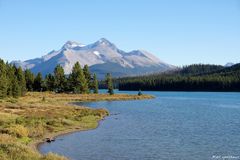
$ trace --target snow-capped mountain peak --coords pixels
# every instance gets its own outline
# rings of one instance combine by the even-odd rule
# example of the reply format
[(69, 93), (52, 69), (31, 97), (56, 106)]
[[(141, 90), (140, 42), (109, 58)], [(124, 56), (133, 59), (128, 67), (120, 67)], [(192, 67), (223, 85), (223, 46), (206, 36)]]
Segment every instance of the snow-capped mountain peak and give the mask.
[(80, 47), (85, 47), (86, 45), (73, 41), (67, 41), (63, 46), (62, 48), (69, 49), (73, 49), (77, 47), (78, 49), (78, 47), (82, 48)]
[(96, 42), (103, 45), (112, 45), (112, 43), (105, 38), (101, 38), (101, 39)]
[(54, 50), (45, 55), (40, 58), (29, 60), (22, 62), (17, 61), (11, 62), (25, 69), (30, 69), (35, 73), (42, 72), (44, 76), (48, 73), (52, 73), (56, 65), (59, 64), (64, 68), (66, 74), (70, 73), (73, 66), (78, 61), (82, 66), (86, 64), (89, 66), (91, 71), (97, 73), (100, 78), (103, 78), (105, 74), (109, 72), (113, 74), (113, 76), (124, 76), (131, 75), (142, 74), (165, 71), (175, 67), (161, 61), (155, 56), (147, 51), (141, 50), (135, 50), (130, 52), (126, 52), (117, 48), (115, 45), (105, 38), (101, 38), (101, 39), (93, 43), (88, 45), (84, 45), (80, 43), (73, 41), (68, 41), (64, 44), (62, 48), (56, 51)]
[(94, 43), (89, 45), (87, 45), (91, 48), (100, 48), (98, 47), (103, 48), (110, 48), (114, 50), (118, 49), (117, 48), (115, 45), (105, 38), (102, 38), (100, 39)]

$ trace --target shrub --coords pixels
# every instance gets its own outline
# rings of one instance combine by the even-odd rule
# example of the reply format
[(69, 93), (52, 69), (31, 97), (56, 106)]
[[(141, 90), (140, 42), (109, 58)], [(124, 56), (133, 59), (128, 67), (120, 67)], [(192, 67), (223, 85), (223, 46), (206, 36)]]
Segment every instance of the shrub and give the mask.
[(10, 135), (6, 134), (0, 134), (0, 144), (5, 143), (10, 143), (15, 142), (16, 139)]
[(74, 121), (67, 119), (62, 119), (61, 123), (64, 125), (70, 126), (74, 125)]
[(14, 98), (10, 98), (6, 100), (6, 102), (15, 103), (19, 102), (18, 101), (18, 100)]
[(1, 143), (0, 146), (0, 150), (2, 153), (1, 157), (0, 158), (4, 157), (4, 159), (9, 160), (39, 160), (41, 156), (39, 156), (41, 155), (25, 145), (23, 145), (19, 143), (15, 142), (16, 143)]
[(24, 144), (28, 144), (33, 140), (31, 138), (27, 137), (23, 137), (19, 139), (18, 140), (18, 141)]
[(51, 153), (48, 153), (48, 154), (41, 158), (41, 160), (67, 160), (67, 158)]
[(45, 102), (46, 101), (46, 97), (44, 96), (43, 95), (42, 101)]
[(45, 133), (45, 129), (43, 125), (41, 124), (39, 124), (33, 127), (30, 127), (29, 130), (29, 137), (33, 138), (38, 137), (43, 137), (44, 133)]
[(25, 127), (21, 125), (14, 125), (8, 128), (8, 132), (12, 135), (15, 135), (17, 138), (28, 137), (29, 133), (28, 129)]
[(48, 119), (46, 123), (48, 126), (52, 126), (57, 127), (61, 126), (61, 124), (58, 120), (54, 119), (49, 119), (49, 121)]
[(23, 124), (25, 121), (26, 120), (22, 117), (18, 117), (17, 119), (16, 117), (15, 123), (18, 124)]

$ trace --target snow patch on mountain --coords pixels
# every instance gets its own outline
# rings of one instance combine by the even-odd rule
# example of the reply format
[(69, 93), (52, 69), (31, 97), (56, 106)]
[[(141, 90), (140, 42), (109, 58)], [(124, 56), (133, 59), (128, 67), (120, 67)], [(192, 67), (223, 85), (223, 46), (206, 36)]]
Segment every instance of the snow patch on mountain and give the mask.
[(94, 51), (93, 53), (98, 56), (100, 56), (100, 53), (98, 51)]
[(226, 63), (224, 66), (226, 67), (230, 67), (234, 65), (234, 63), (230, 62)]

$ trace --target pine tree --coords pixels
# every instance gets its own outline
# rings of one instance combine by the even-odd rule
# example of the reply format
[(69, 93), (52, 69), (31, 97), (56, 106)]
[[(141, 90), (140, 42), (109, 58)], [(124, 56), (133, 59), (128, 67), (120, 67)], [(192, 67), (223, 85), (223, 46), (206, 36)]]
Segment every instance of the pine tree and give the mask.
[(14, 98), (18, 98), (21, 94), (21, 86), (20, 88), (19, 83), (16, 77), (14, 76), (11, 83), (12, 84), (11, 87), (11, 91), (12, 95)]
[(7, 73), (7, 69), (6, 65), (4, 61), (0, 59), (0, 98), (5, 98), (7, 96), (8, 84)]
[(69, 93), (73, 92), (73, 90), (71, 85), (72, 83), (71, 82), (70, 73), (67, 77), (66, 75), (66, 83), (64, 91), (67, 92), (71, 92)]
[(91, 73), (90, 73), (88, 65), (84, 65), (83, 71), (84, 75), (89, 87), (90, 87), (91, 79)]
[(98, 94), (98, 82), (96, 74), (94, 72), (92, 84), (93, 93)]
[(72, 73), (71, 73), (69, 78), (71, 82), (71, 90), (75, 93), (88, 93), (88, 85), (82, 69), (80, 65), (78, 61), (74, 66), (72, 70)]
[(45, 81), (46, 90), (50, 91), (54, 91), (55, 87), (54, 89), (55, 83), (55, 79), (53, 75), (52, 74), (48, 74), (47, 76), (46, 74)]
[(34, 79), (34, 74), (28, 69), (26, 70), (25, 71), (25, 77), (26, 83), (26, 87), (28, 91), (33, 91)]
[(8, 72), (7, 77), (8, 82), (7, 85), (7, 96), (12, 97), (13, 95), (13, 83), (15, 76), (15, 72), (13, 66), (7, 63), (6, 65), (7, 69), (7, 74)]
[(35, 91), (42, 91), (43, 90), (42, 86), (43, 88), (43, 83), (42, 74), (39, 72), (35, 78), (34, 80), (34, 84), (33, 87)]
[(17, 77), (16, 75), (17, 67), (15, 66), (13, 66), (7, 63), (6, 65), (7, 67), (7, 78), (9, 82), (7, 86), (8, 90), (7, 88), (7, 95), (10, 97), (19, 98), (17, 97), (21, 96), (21, 87), (19, 86), (19, 82)]
[(17, 67), (19, 68), (16, 68), (16, 70), (15, 74), (17, 78), (18, 84), (18, 85), (20, 88), (20, 96), (24, 96), (25, 95), (27, 90), (26, 87), (26, 82), (24, 73), (21, 67)]
[(55, 85), (56, 92), (59, 92), (60, 93), (65, 91), (66, 79), (64, 72), (64, 70), (62, 66), (58, 65), (57, 65), (54, 71), (54, 76), (55, 82), (54, 86)]
[(115, 94), (114, 93), (113, 86), (112, 78), (110, 73), (107, 73), (105, 79), (106, 84), (108, 89), (108, 93), (111, 95)]

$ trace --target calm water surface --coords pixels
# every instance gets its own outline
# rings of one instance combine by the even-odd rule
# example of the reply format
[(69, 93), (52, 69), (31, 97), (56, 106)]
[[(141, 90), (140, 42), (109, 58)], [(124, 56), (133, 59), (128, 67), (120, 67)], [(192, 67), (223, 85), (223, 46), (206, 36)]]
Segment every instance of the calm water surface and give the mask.
[[(107, 108), (112, 115), (106, 118), (97, 129), (93, 130), (73, 133), (65, 136), (58, 137), (54, 143), (44, 144), (39, 147), (42, 153), (54, 152), (68, 157), (73, 160), (157, 160), (161, 159), (172, 160), (193, 160), (218, 159), (213, 156), (234, 156), (237, 160), (240, 155), (240, 93), (220, 93), (194, 92), (143, 92), (146, 94), (156, 95), (156, 99), (135, 101), (121, 101), (85, 103), (83, 104), (94, 108)], [(127, 92), (135, 94), (138, 92)]]

